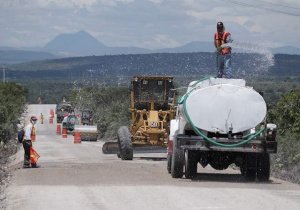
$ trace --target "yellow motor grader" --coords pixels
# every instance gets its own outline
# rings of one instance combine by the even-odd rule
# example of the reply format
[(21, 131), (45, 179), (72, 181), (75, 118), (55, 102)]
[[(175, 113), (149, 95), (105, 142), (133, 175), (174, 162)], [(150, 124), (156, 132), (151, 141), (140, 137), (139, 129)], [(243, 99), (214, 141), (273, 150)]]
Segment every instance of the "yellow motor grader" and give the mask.
[(176, 91), (174, 90), (173, 77), (159, 76), (134, 76), (131, 82), (130, 106), (131, 116), (131, 124), (129, 127), (125, 126), (120, 127), (117, 132), (118, 142), (107, 142), (104, 144), (102, 150), (104, 154), (115, 153), (116, 149), (119, 157), (124, 160), (133, 160), (133, 151), (136, 150), (147, 152), (154, 151), (158, 149), (167, 147), (170, 120), (175, 118), (176, 110), (175, 104), (176, 100)]

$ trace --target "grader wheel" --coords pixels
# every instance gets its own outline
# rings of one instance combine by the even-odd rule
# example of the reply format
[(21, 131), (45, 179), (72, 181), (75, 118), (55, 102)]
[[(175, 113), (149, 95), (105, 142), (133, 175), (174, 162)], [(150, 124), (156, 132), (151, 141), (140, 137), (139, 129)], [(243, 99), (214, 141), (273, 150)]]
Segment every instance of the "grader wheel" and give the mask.
[(131, 138), (131, 135), (127, 127), (125, 126), (121, 126), (123, 127), (120, 127), (117, 133), (118, 135), (118, 141), (119, 145), (120, 157), (122, 160), (132, 160), (133, 158), (133, 150)]

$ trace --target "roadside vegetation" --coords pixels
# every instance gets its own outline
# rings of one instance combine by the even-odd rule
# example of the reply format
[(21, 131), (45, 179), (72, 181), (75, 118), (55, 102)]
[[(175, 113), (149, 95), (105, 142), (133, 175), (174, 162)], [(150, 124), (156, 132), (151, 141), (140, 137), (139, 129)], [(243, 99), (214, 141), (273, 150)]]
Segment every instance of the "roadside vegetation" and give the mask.
[(121, 126), (129, 125), (129, 116), (130, 118), (129, 106), (130, 92), (127, 87), (89, 87), (78, 90), (73, 90), (70, 98), (72, 103), (75, 108), (79, 109), (90, 108), (93, 112), (93, 120), (97, 125), (100, 133), (100, 137), (105, 140), (109, 140), (115, 138), (117, 129)]
[(278, 148), (278, 153), (273, 156), (272, 169), (274, 175), (281, 178), (298, 183), (300, 183), (300, 91), (292, 91), (292, 92), (285, 94), (269, 112), (269, 117), (272, 122), (276, 123), (279, 129), (277, 134)]
[[(17, 132), (17, 124), (19, 123), (19, 119), (24, 110), (25, 104), (25, 94), (26, 92), (24, 88), (14, 83), (1, 83), (0, 86), (0, 192), (1, 190), (1, 185), (3, 185), (5, 181), (5, 177), (7, 176), (8, 172), (5, 166), (8, 160), (9, 156), (16, 152), (18, 147), (16, 138)], [(0, 195), (0, 201), (2, 199)]]

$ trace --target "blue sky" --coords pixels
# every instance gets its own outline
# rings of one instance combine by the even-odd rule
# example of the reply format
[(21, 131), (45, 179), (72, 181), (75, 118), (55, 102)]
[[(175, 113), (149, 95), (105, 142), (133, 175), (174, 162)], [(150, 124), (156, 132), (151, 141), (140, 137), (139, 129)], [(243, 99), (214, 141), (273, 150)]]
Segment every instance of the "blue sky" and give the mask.
[(299, 47), (300, 21), (300, 0), (294, 0), (168, 0), (0, 0), (0, 46), (25, 47), (34, 47), (43, 46), (60, 33), (72, 33), (83, 30), (87, 31), (105, 45), (110, 46), (133, 46), (154, 49), (179, 46), (192, 41), (212, 41), (217, 21), (223, 21), (227, 30), (231, 33), (233, 39), (242, 42), (259, 43), (272, 47), (287, 45)]

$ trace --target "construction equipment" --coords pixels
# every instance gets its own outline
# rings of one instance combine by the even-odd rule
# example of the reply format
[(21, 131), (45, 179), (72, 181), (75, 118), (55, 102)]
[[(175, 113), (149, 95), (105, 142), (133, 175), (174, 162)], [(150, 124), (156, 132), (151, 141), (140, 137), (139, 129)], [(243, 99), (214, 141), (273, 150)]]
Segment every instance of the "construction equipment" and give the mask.
[(62, 122), (62, 127), (67, 129), (67, 133), (73, 133), (75, 128), (75, 125), (79, 125), (79, 121), (76, 115), (72, 114), (65, 116)]
[(93, 125), (93, 114), (92, 110), (88, 109), (85, 109), (81, 110), (81, 123), (84, 125)]
[(57, 105), (56, 108), (57, 119), (57, 123), (62, 123), (63, 120), (66, 115), (68, 115), (74, 111), (74, 110), (71, 104), (65, 102), (61, 102), (63, 103)]
[(118, 142), (106, 142), (103, 146), (102, 150), (104, 154), (118, 152), (119, 157), (124, 160), (133, 160), (133, 150), (146, 151), (151, 152), (159, 150), (161, 151), (161, 148), (166, 148), (169, 131), (169, 126), (170, 120), (175, 118), (175, 111), (176, 91), (174, 90), (173, 77), (159, 76), (134, 76), (131, 82), (130, 108), (131, 114), (131, 124), (129, 127), (125, 126), (120, 127), (117, 133), (118, 138)]
[(88, 125), (75, 125), (75, 132), (76, 132), (80, 133), (81, 141), (97, 141), (98, 133), (97, 126), (95, 125), (96, 126)]
[(181, 178), (184, 173), (186, 178), (193, 178), (197, 173), (198, 162), (204, 167), (209, 164), (215, 169), (220, 170), (226, 169), (229, 165), (233, 163), (237, 165), (246, 179), (251, 180), (268, 181), (270, 174), (270, 160), (269, 153), (277, 153), (276, 130), (276, 124), (267, 124), (266, 119), (266, 104), (262, 96), (252, 88), (246, 86), (246, 82), (241, 79), (207, 78), (199, 81), (195, 81), (190, 84), (186, 93), (181, 99), (177, 108), (178, 115), (171, 123), (170, 134), (168, 146), (168, 165), (167, 169), (173, 178)]

